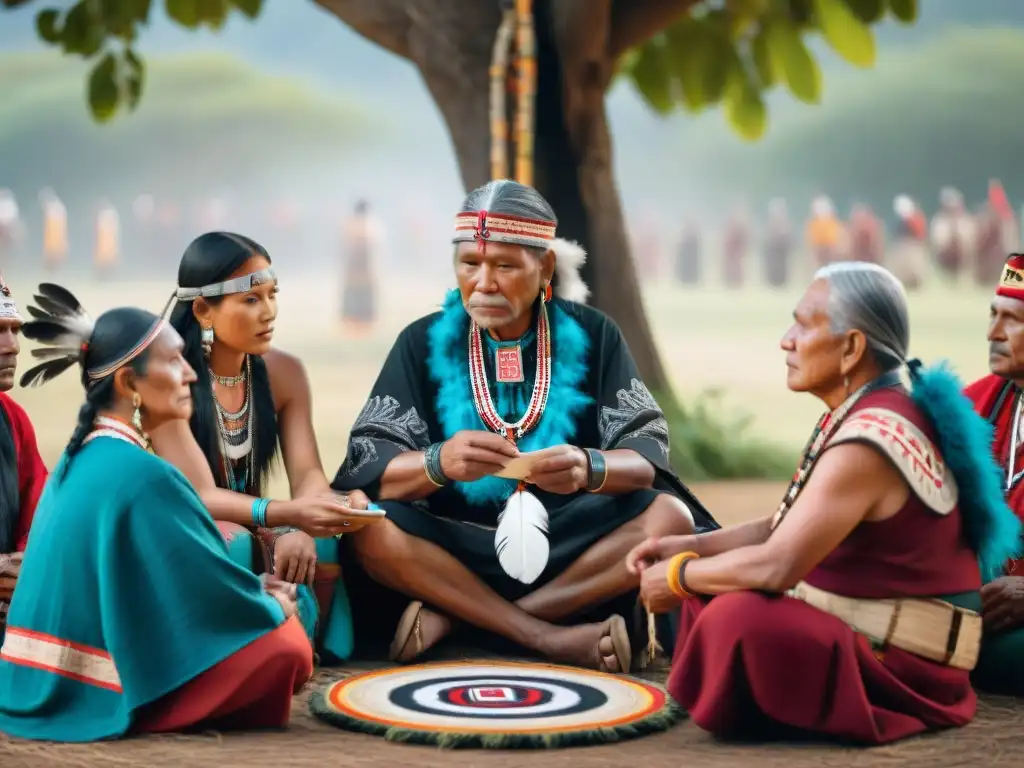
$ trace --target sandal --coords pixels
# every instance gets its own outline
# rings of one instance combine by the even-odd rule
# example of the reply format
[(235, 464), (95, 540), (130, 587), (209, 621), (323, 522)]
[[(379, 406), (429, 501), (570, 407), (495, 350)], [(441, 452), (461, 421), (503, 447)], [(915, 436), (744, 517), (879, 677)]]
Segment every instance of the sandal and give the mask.
[[(389, 661), (403, 663), (411, 660), (423, 653), (424, 647), (421, 630), (421, 612), (424, 606), (421, 601), (412, 601), (403, 613), (398, 624), (395, 635), (389, 650)], [(407, 657), (405, 653), (410, 640), (415, 640), (415, 652)]]
[(632, 653), (629, 636), (625, 620), (620, 615), (614, 615), (607, 620), (606, 625), (607, 632), (602, 634), (601, 639), (609, 637), (612, 642), (614, 654), (618, 663), (619, 669), (615, 670), (608, 667), (604, 661), (603, 655), (600, 650), (600, 640), (597, 650), (599, 662), (598, 671), (614, 674), (621, 673), (629, 673), (631, 667)]

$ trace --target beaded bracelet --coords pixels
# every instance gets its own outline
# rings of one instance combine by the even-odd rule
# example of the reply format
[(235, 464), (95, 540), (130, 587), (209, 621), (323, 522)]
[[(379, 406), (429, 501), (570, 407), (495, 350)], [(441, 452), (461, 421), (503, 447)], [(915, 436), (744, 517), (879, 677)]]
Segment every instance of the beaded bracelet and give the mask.
[(599, 450), (586, 448), (584, 451), (587, 457), (587, 480), (586, 491), (593, 493), (598, 493), (605, 485), (607, 478), (607, 469), (604, 455)]
[(443, 446), (444, 442), (436, 442), (427, 447), (424, 453), (424, 470), (431, 483), (438, 487), (443, 487), (448, 483), (449, 479), (444, 472), (441, 463), (441, 450)]
[(253, 499), (251, 511), (253, 525), (258, 528), (266, 528), (266, 512), (271, 500), (264, 498)]
[(683, 600), (696, 596), (686, 587), (683, 573), (685, 566), (690, 560), (699, 558), (698, 554), (691, 551), (686, 551), (678, 554), (671, 558), (668, 563), (666, 577), (669, 589), (676, 596)]

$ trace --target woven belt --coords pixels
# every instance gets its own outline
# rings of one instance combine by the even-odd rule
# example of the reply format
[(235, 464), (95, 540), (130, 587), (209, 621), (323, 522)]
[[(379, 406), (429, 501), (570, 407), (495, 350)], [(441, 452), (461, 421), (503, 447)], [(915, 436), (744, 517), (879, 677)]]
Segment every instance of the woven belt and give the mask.
[(785, 594), (841, 619), (854, 630), (867, 636), (873, 640), (941, 664), (964, 670), (972, 670), (977, 663), (982, 633), (982, 621), (979, 614), (936, 599), (920, 598), (880, 599), (858, 599), (837, 595), (802, 582)]

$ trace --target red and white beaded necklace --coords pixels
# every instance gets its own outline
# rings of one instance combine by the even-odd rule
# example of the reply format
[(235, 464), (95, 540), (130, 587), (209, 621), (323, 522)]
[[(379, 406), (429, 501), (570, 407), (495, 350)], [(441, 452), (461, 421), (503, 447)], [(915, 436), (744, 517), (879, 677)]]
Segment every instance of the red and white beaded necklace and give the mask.
[(514, 423), (507, 422), (498, 414), (489, 390), (484, 359), (482, 331), (475, 321), (470, 323), (469, 340), (469, 364), (471, 385), (475, 407), (481, 419), (488, 428), (515, 443), (539, 423), (545, 409), (551, 383), (551, 345), (546, 303), (541, 301), (537, 331), (538, 354), (535, 381), (531, 398), (523, 416)]
[(101, 416), (95, 420), (93, 429), (85, 439), (83, 443), (87, 443), (98, 437), (110, 437), (134, 444), (144, 450), (148, 450), (148, 444), (146, 438), (131, 427), (115, 419)]

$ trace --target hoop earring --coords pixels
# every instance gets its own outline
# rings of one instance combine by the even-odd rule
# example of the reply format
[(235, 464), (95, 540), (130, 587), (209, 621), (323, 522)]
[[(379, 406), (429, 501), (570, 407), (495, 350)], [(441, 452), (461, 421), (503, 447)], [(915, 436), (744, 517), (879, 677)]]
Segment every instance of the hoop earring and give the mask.
[(150, 438), (143, 428), (141, 411), (142, 401), (141, 395), (137, 392), (132, 395), (132, 403), (134, 410), (132, 416), (132, 426), (143, 439), (147, 447), (150, 445)]
[(201, 331), (201, 345), (205, 356), (208, 360), (212, 353), (212, 348), (215, 338), (213, 327), (203, 327)]

